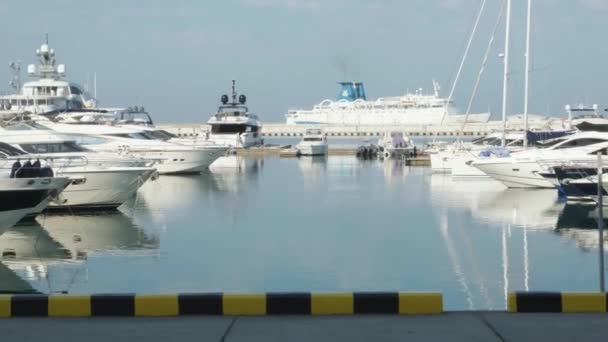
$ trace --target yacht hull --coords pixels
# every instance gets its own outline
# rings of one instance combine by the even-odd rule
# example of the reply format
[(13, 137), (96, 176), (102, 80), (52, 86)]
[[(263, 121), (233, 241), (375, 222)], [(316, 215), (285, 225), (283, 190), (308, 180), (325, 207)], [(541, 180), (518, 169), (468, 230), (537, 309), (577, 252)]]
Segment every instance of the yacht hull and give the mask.
[(130, 198), (135, 195), (137, 191), (156, 171), (152, 168), (114, 168), (116, 169), (91, 171), (58, 171), (58, 175), (70, 177), (73, 181), (58, 198), (50, 203), (49, 208), (115, 208), (121, 205)]
[(301, 144), (296, 146), (296, 148), (298, 151), (300, 155), (309, 156), (317, 156), (326, 155), (328, 150), (328, 146), (325, 144), (313, 145), (305, 144), (303, 145)]
[(36, 211), (40, 208), (44, 209), (52, 199), (64, 190), (69, 183), (69, 179), (65, 178), (12, 178), (0, 180), (0, 218), (0, 234), (5, 232), (26, 216)]
[(556, 187), (551, 182), (540, 175), (539, 172), (547, 171), (542, 169), (538, 163), (534, 162), (528, 162), (500, 161), (499, 157), (496, 162), (490, 161), (482, 161), (473, 163), (474, 166), (492, 178), (503, 183), (506, 186), (510, 188), (552, 188)]

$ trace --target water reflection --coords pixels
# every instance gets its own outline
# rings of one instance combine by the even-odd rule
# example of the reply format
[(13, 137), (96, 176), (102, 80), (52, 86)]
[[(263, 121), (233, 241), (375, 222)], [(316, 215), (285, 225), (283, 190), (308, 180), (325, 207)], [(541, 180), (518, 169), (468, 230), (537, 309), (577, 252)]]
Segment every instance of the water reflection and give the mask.
[(328, 166), (328, 156), (302, 156), (297, 159), (297, 164), (301, 172), (303, 178), (306, 184), (312, 185), (320, 183), (322, 180), (326, 179), (327, 170)]
[[(47, 278), (49, 265), (64, 263), (71, 258), (69, 251), (65, 250), (62, 245), (51, 237), (45, 229), (37, 222), (28, 222), (14, 227), (0, 236), (0, 249), (2, 252), (2, 264), (9, 269), (18, 274), (24, 279), (29, 280), (36, 280)], [(4, 284), (4, 279), (0, 282)]]
[[(556, 233), (575, 241), (579, 247), (587, 251), (599, 249), (598, 214), (596, 206), (588, 203), (577, 203), (573, 204), (569, 203), (564, 208), (559, 217), (556, 227)], [(608, 207), (603, 207), (604, 227), (608, 227)], [(608, 234), (605, 233), (604, 242), (604, 246), (608, 251)]]
[(61, 215), (42, 215), (37, 219), (44, 227), (50, 236), (67, 250), (73, 259), (83, 259), (96, 253), (108, 253), (112, 254), (128, 252), (139, 250), (155, 249), (159, 247), (159, 240), (158, 236), (143, 231), (139, 226), (135, 225), (132, 219), (118, 210), (117, 212)]

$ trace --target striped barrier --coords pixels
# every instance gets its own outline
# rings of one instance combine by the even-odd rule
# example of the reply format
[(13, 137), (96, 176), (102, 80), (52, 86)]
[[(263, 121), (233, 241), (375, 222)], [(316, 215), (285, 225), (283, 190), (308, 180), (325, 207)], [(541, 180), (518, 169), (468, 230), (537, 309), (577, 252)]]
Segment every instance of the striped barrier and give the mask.
[(341, 315), (364, 314), (434, 314), (443, 312), (443, 299), (441, 293), (401, 293), (393, 292), (375, 293), (277, 293), (259, 294), (230, 294), (226, 293), (157, 295), (140, 295), (130, 294), (108, 295), (103, 294), (93, 295), (0, 295), (0, 317), (79, 317), (102, 316), (168, 316), (191, 315)]
[(607, 298), (606, 293), (594, 292), (569, 293), (549, 292), (515, 292), (508, 295), (508, 312), (529, 313), (533, 312), (542, 313), (554, 312), (561, 313), (603, 313), (607, 312)]

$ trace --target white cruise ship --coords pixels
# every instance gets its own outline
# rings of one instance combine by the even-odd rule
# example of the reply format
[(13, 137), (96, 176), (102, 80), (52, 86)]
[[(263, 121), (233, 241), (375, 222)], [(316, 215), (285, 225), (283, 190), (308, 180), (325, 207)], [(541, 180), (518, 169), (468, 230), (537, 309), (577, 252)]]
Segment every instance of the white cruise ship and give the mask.
[(336, 101), (327, 99), (314, 106), (312, 110), (289, 110), (286, 116), (286, 124), (307, 124), (370, 125), (420, 125), (457, 123), (468, 122), (487, 122), (490, 117), (490, 113), (462, 115), (458, 113), (452, 102), (439, 96), (439, 85), (433, 81), (434, 89), (433, 94), (424, 94), (422, 90), (400, 96), (379, 98), (372, 100), (367, 100), (364, 85), (360, 82), (340, 82), (341, 91)]

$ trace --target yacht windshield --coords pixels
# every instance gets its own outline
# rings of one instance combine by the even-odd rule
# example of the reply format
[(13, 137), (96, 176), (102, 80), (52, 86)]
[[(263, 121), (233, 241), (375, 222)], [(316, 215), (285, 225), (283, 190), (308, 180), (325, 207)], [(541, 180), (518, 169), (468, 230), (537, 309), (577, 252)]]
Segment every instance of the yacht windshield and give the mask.
[(164, 130), (156, 130), (152, 131), (146, 131), (147, 134), (151, 136), (155, 139), (162, 140), (166, 141), (176, 137), (176, 136)]
[(26, 153), (8, 144), (0, 142), (0, 157), (14, 156), (26, 154)]
[(307, 137), (307, 138), (302, 139), (305, 141), (322, 141), (322, 138)]
[(225, 133), (236, 133), (251, 132), (255, 132), (259, 131), (257, 126), (253, 126), (240, 124), (218, 124), (216, 125), (212, 125), (211, 129), (212, 133), (220, 134)]
[(594, 138), (580, 138), (578, 139), (573, 139), (569, 141), (566, 141), (560, 144), (556, 145), (555, 145), (554, 149), (562, 149), (586, 146), (599, 143), (605, 142), (607, 141), (606, 139)]
[(128, 133), (110, 134), (107, 136), (111, 136), (125, 138), (133, 139), (146, 140), (154, 140), (156, 139), (152, 137), (144, 132), (138, 132), (134, 133)]
[(64, 142), (62, 143), (48, 143), (26, 144), (20, 144), (20, 147), (27, 152), (34, 154), (59, 153), (67, 153), (82, 152), (86, 152), (87, 150), (73, 142)]

